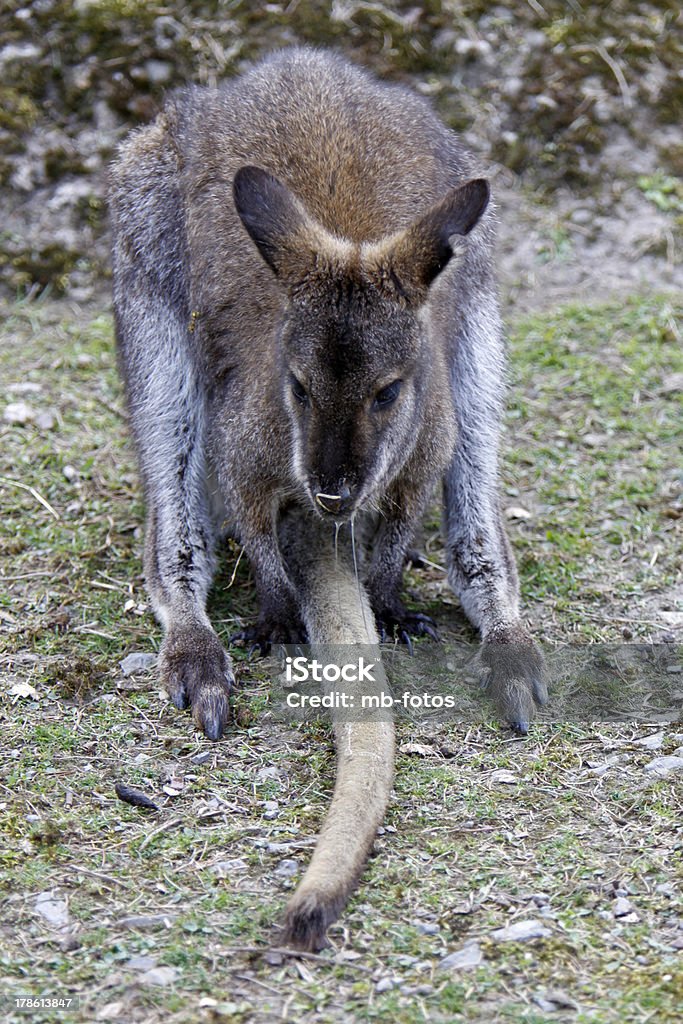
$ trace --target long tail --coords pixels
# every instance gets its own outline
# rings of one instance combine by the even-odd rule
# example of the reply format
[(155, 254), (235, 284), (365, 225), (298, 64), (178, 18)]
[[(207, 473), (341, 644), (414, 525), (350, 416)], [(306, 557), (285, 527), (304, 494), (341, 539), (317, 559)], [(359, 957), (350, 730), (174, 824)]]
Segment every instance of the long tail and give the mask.
[[(294, 948), (314, 952), (327, 945), (326, 933), (329, 926), (339, 917), (358, 881), (389, 802), (394, 777), (395, 737), (393, 723), (374, 713), (358, 721), (334, 721), (337, 758), (337, 772), (333, 797), (308, 869), (286, 909), (282, 941)], [(310, 539), (305, 551), (295, 558), (297, 582), (303, 595), (303, 617), (312, 646), (323, 645), (328, 653), (331, 645), (343, 645), (348, 659), (348, 645), (372, 646), (378, 653), (379, 642), (369, 601), (347, 561), (336, 557), (331, 547), (318, 546), (312, 559)], [(378, 683), (383, 681), (383, 670), (379, 663), (374, 673)], [(355, 684), (344, 683), (344, 691), (350, 693)], [(356, 707), (360, 705), (361, 688), (357, 687)]]

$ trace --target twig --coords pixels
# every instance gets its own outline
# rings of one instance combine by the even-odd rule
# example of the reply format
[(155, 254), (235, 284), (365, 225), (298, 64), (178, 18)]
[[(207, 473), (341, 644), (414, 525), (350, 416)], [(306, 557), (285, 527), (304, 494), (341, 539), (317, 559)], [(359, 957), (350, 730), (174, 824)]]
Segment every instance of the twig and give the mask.
[(235, 580), (238, 568), (245, 550), (246, 548), (242, 547), (234, 567), (231, 578), (226, 588), (226, 589), (230, 589), (233, 585)]
[(595, 51), (605, 62), (613, 73), (619, 86), (621, 93), (625, 109), (632, 109), (633, 102), (629, 87), (623, 72), (618, 63), (612, 58), (604, 47), (600, 45), (595, 47)]
[(184, 823), (182, 818), (178, 817), (163, 823), (147, 835), (138, 848), (140, 852), (147, 847), (152, 840), (154, 838), (161, 833)]
[(111, 884), (114, 888), (130, 888), (130, 883), (126, 882), (103, 873), (99, 872), (76, 865), (70, 867), (74, 872), (90, 876)]
[(19, 488), (30, 493), (55, 519), (59, 521), (60, 517), (53, 507), (48, 503), (46, 499), (42, 497), (36, 489), (31, 486), (0, 475), (0, 482)]

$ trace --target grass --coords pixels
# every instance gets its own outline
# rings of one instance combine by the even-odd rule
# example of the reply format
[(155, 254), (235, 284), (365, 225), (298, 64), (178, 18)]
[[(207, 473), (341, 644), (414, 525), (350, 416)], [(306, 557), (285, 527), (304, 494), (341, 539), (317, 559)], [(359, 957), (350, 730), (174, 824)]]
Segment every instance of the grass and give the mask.
[[(635, 742), (650, 731), (641, 725), (538, 724), (525, 742), (512, 738), (486, 717), (477, 725), (402, 724), (395, 797), (358, 895), (332, 934), (334, 950), (301, 962), (252, 953), (273, 939), (282, 908), (310, 854), (331, 791), (334, 761), (328, 730), (320, 725), (277, 725), (269, 712), (264, 667), (240, 661), (236, 721), (226, 740), (212, 746), (159, 693), (153, 672), (124, 678), (117, 664), (130, 651), (155, 651), (161, 635), (147, 608), (140, 563), (143, 512), (115, 369), (110, 317), (86, 318), (57, 303), (9, 306), (0, 353), (5, 402), (24, 401), (55, 416), (53, 430), (32, 421), (0, 426), (2, 593), (0, 597), (2, 716), (0, 991), (25, 995), (80, 994), (80, 1010), (44, 1012), (43, 1020), (208, 1021), (479, 1021), (674, 1022), (679, 1019), (683, 972), (680, 956), (680, 783), (643, 773), (648, 760), (683, 745), (683, 734), (666, 725), (661, 749), (654, 753)], [(567, 308), (513, 325), (513, 382), (504, 465), (504, 495), (528, 610), (537, 634), (553, 641), (657, 640), (671, 625), (680, 586), (680, 393), (672, 387), (683, 366), (675, 300), (648, 296), (621, 305)], [(211, 604), (223, 637), (254, 607), (247, 571), (229, 549)], [(412, 595), (433, 610), (448, 640), (473, 636), (439, 570), (408, 573)], [(491, 931), (528, 918), (541, 919), (552, 934), (530, 942), (496, 943)], [(49, 890), (68, 904), (69, 926), (62, 932), (36, 913), (36, 895)], [(440, 959), (470, 940), (479, 941), (483, 961), (469, 971), (439, 968)], [(122, 804), (113, 793), (118, 778), (145, 791), (161, 805), (158, 814)], [(426, 547), (434, 563), (443, 558), (433, 515), (426, 525)], [(154, 985), (145, 973), (151, 961), (175, 971), (166, 985)], [(633, 906), (633, 918), (614, 918), (615, 894), (624, 891)], [(8, 1021), (26, 1019), (7, 1008)]]

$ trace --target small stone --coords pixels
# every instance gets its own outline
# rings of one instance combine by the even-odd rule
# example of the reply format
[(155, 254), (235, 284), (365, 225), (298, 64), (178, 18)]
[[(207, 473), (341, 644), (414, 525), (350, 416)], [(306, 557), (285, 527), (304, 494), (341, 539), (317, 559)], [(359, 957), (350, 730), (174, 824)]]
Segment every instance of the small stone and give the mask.
[(140, 975), (139, 982), (144, 985), (164, 986), (168, 986), (174, 983), (178, 975), (178, 969), (171, 967), (155, 967)]
[(62, 471), (65, 478), (70, 482), (71, 482), (77, 479), (79, 475), (77, 470), (73, 466), (69, 465), (65, 465)]
[(534, 919), (515, 922), (501, 929), (494, 930), (491, 934), (492, 939), (497, 942), (518, 942), (547, 937), (551, 936), (552, 933), (541, 921)]
[(427, 935), (434, 935), (439, 933), (440, 929), (438, 925), (432, 922), (415, 922), (416, 929), (419, 933)]
[(133, 915), (122, 918), (115, 922), (119, 927), (143, 930), (151, 930), (161, 927), (170, 927), (175, 915), (163, 914), (157, 914), (155, 915)]
[(683, 391), (683, 372), (675, 372), (665, 377), (662, 382), (660, 393), (667, 394), (679, 392)]
[(620, 895), (614, 902), (613, 909), (613, 914), (615, 918), (622, 918), (633, 913), (634, 909), (632, 905), (628, 899)]
[(145, 62), (144, 68), (148, 81), (153, 84), (163, 84), (170, 80), (172, 73), (172, 65), (168, 62), (150, 59)]
[(506, 769), (496, 769), (491, 775), (491, 781), (497, 784), (514, 785), (518, 783), (518, 777), (512, 772)]
[(674, 755), (657, 757), (652, 761), (645, 765), (643, 771), (663, 777), (668, 775), (672, 772), (678, 772), (683, 771), (683, 757)]
[(234, 874), (246, 871), (248, 867), (247, 863), (241, 858), (231, 858), (233, 859), (222, 860), (214, 863), (210, 869), (217, 877), (222, 878), (230, 877)]
[(483, 960), (483, 955), (479, 944), (475, 939), (468, 942), (460, 949), (448, 955), (439, 962), (439, 967), (445, 969), (468, 969), (479, 966)]
[(3, 416), (4, 421), (11, 424), (18, 424), (23, 425), (33, 420), (35, 416), (33, 408), (26, 402), (20, 401), (15, 403), (11, 403), (7, 405), (4, 411)]
[(269, 800), (264, 802), (264, 818), (271, 820), (277, 818), (279, 811), (279, 805), (277, 801)]
[(664, 732), (660, 731), (641, 738), (633, 742), (637, 745), (649, 750), (653, 750), (658, 749), (662, 746), (664, 738)]
[(280, 877), (291, 878), (299, 872), (300, 868), (300, 864), (298, 860), (289, 858), (285, 858), (279, 863), (274, 873)]
[(34, 420), (36, 425), (42, 430), (52, 430), (56, 423), (55, 415), (51, 412), (46, 410), (37, 413)]
[(138, 672), (147, 671), (155, 665), (157, 661), (157, 656), (149, 653), (133, 652), (124, 658), (119, 664), (120, 669), (126, 677)]
[(579, 1005), (567, 994), (559, 990), (547, 990), (546, 992), (536, 994), (532, 997), (534, 1002), (546, 1013), (553, 1013), (564, 1009), (577, 1010)]
[(213, 752), (206, 750), (208, 751), (203, 751), (193, 756), (191, 760), (193, 764), (201, 765), (208, 761), (211, 757)]
[(37, 895), (35, 903), (35, 910), (42, 917), (52, 926), (56, 928), (65, 928), (69, 923), (68, 907), (66, 902), (56, 897), (52, 891), (46, 891)]
[(96, 1014), (96, 1020), (101, 1021), (116, 1020), (120, 1018), (124, 1008), (123, 1002), (118, 1001), (105, 1004)]
[(386, 977), (379, 980), (376, 985), (375, 988), (376, 993), (380, 994), (384, 992), (388, 991), (395, 987), (397, 983), (395, 979), (388, 977)]
[(531, 518), (532, 514), (524, 508), (520, 506), (510, 506), (505, 509), (505, 515), (508, 520), (527, 520)]

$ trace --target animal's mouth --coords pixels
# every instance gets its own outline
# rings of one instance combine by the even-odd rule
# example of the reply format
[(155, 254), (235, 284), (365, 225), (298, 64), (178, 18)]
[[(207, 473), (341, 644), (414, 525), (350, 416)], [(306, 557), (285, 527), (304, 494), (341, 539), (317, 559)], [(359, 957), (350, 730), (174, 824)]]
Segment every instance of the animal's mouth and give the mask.
[(342, 524), (349, 522), (357, 510), (359, 504), (356, 497), (352, 496), (348, 487), (342, 487), (336, 492), (329, 492), (318, 490), (308, 490), (315, 510), (323, 519)]

